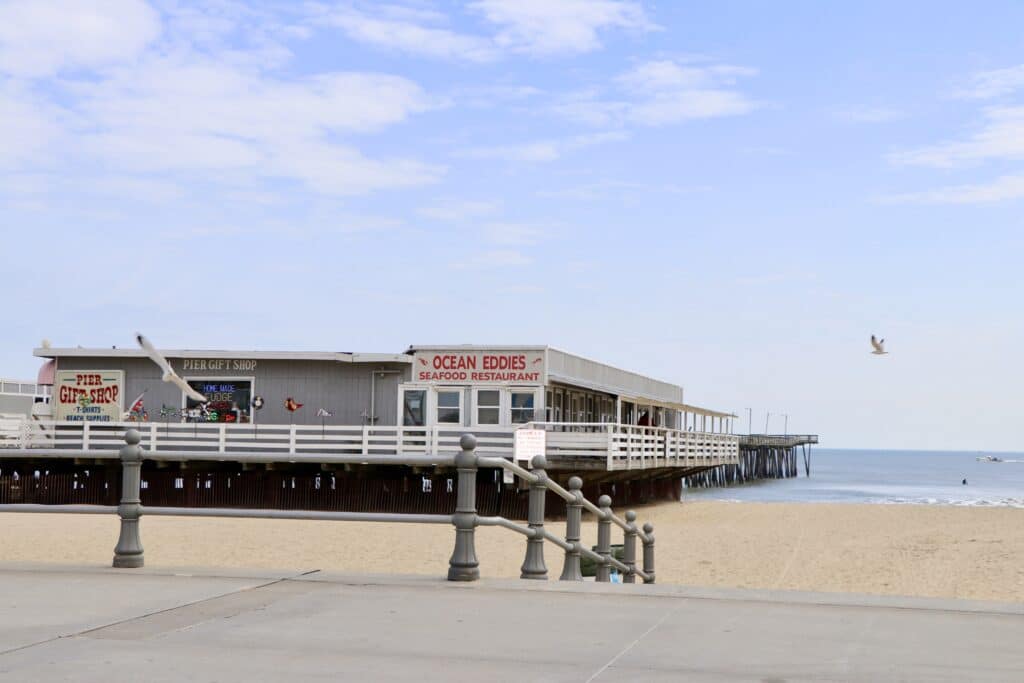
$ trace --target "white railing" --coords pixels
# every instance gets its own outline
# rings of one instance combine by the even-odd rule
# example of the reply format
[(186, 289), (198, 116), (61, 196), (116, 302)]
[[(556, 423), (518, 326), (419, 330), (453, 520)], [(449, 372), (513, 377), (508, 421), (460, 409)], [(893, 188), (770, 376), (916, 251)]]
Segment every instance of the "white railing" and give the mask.
[(545, 430), (548, 457), (606, 457), (608, 470), (645, 469), (661, 467), (713, 466), (738, 463), (739, 437), (728, 434), (684, 431), (666, 428), (599, 423), (534, 422), (527, 426)]
[[(459, 440), (467, 428), (459, 425), (438, 425), (426, 427), (376, 426), (341, 426), (156, 422), (59, 422), (14, 418), (0, 419), (0, 448), (67, 450), (113, 454), (124, 442), (125, 429), (139, 429), (144, 450), (158, 452), (248, 453), (257, 452), (279, 453), (283, 456), (304, 454), (421, 455), (451, 454), (460, 451)], [(514, 432), (518, 428), (545, 429), (548, 458), (564, 460), (603, 460), (608, 470), (646, 469), (658, 467), (714, 466), (738, 462), (738, 436), (726, 434), (691, 432), (662, 428), (611, 424), (535, 422), (517, 426), (473, 426), (480, 454), (513, 457)]]

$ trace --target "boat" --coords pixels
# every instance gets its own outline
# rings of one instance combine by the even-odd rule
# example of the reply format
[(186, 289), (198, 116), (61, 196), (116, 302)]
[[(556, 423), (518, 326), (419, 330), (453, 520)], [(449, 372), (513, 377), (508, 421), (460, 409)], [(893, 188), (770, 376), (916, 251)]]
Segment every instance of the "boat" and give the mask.
[(1003, 462), (1003, 460), (997, 456), (989, 455), (981, 456), (976, 458), (977, 461), (982, 462)]

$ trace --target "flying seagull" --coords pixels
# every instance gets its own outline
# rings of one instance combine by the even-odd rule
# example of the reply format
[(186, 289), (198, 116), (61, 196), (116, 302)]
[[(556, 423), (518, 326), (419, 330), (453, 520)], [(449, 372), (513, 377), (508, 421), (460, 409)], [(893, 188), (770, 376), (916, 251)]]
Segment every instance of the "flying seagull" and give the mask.
[(871, 335), (871, 344), (874, 350), (872, 352), (873, 355), (885, 355), (889, 353), (884, 349), (885, 339), (880, 339), (882, 340), (877, 339), (875, 335)]
[(163, 371), (162, 380), (176, 385), (190, 398), (201, 403), (206, 403), (208, 400), (205, 396), (194, 389), (178, 375), (174, 371), (168, 360), (156, 349), (151, 342), (140, 333), (136, 333), (136, 340), (140, 346), (148, 355)]

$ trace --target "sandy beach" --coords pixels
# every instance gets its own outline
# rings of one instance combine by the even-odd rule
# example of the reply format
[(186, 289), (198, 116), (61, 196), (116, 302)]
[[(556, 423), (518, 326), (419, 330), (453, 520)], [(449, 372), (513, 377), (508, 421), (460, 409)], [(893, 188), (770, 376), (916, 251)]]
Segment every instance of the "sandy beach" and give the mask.
[[(639, 521), (655, 524), (658, 582), (699, 586), (758, 588), (1024, 601), (1024, 509), (931, 506), (779, 503), (688, 502), (639, 507)], [(234, 567), (444, 575), (454, 539), (451, 527), (438, 525), (383, 524), (270, 520), (205, 519), (150, 517), (141, 522), (147, 567)], [(0, 514), (5, 534), (0, 561), (109, 565), (119, 526), (112, 515)], [(477, 550), (484, 577), (518, 577), (526, 540), (505, 529), (479, 528)], [(562, 564), (561, 551), (549, 544), (545, 555), (552, 578), (557, 578)], [(596, 524), (584, 518), (584, 543), (596, 542)], [(563, 535), (563, 523), (551, 522), (548, 528)]]

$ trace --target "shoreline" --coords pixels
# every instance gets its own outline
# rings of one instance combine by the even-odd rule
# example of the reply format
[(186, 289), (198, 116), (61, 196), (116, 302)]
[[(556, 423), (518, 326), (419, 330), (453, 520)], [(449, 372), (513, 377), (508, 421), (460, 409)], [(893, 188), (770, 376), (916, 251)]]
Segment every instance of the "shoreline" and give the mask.
[[(690, 501), (637, 506), (638, 523), (654, 523), (657, 583), (705, 587), (851, 593), (1024, 602), (1024, 513), (1010, 507), (859, 503)], [(445, 576), (453, 544), (453, 529), (446, 525), (176, 517), (142, 517), (141, 535), (148, 568), (190, 567), (312, 570)], [(72, 563), (108, 567), (119, 530), (115, 516), (0, 512), (0, 523), (6, 531), (0, 562)], [(518, 577), (525, 550), (525, 539), (503, 528), (478, 528), (476, 546), (482, 577)], [(562, 564), (562, 552), (549, 543), (544, 550), (550, 580), (557, 580)], [(588, 547), (596, 543), (596, 523), (585, 515), (582, 541)], [(547, 530), (564, 537), (564, 522), (547, 522)], [(621, 533), (613, 530), (613, 543), (621, 542)]]

